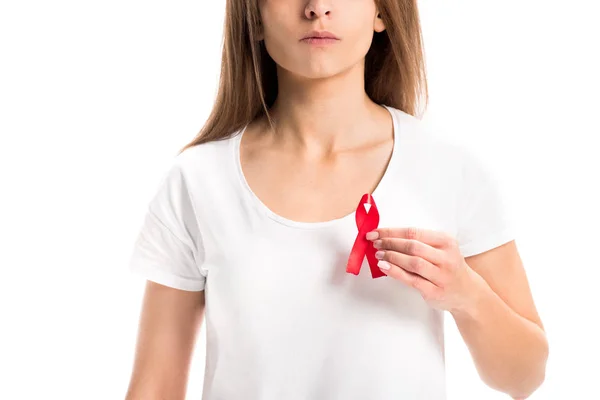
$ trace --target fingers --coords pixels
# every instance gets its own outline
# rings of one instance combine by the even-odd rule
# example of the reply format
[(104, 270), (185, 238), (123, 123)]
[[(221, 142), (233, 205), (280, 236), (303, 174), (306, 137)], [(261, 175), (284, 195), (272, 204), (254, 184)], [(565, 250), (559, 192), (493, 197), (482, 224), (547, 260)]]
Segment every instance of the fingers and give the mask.
[(441, 284), (441, 269), (421, 257), (407, 255), (405, 254), (393, 251), (383, 251), (381, 250), (376, 253), (376, 257), (391, 264), (390, 268), (386, 273), (389, 271), (402, 277), (408, 277), (400, 271), (397, 271), (391, 267), (399, 268), (418, 276), (419, 278), (428, 280), (435, 285)]
[(455, 239), (447, 232), (411, 227), (401, 227), (399, 228), (390, 227), (386, 228), (378, 228), (373, 232), (378, 232), (378, 239), (389, 238), (397, 238), (420, 241), (433, 247), (446, 248), (452, 245)]
[[(391, 264), (386, 261), (380, 261), (380, 268), (386, 275), (398, 280), (409, 286), (414, 288), (418, 290), (422, 293), (432, 293), (438, 288), (433, 283), (419, 275), (405, 270), (397, 266), (398, 265)], [(390, 269), (386, 269), (387, 266)]]
[(444, 252), (438, 249), (417, 240), (391, 237), (383, 237), (385, 238), (374, 240), (373, 245), (376, 249), (386, 251), (393, 251), (409, 255), (423, 258), (433, 264), (440, 266), (444, 257)]

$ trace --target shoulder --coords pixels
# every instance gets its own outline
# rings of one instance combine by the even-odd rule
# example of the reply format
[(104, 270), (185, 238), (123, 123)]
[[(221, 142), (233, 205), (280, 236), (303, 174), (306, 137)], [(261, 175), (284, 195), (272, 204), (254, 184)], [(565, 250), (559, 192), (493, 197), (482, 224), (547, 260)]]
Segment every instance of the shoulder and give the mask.
[(210, 164), (216, 161), (222, 163), (223, 159), (230, 156), (229, 152), (238, 132), (236, 132), (229, 137), (224, 139), (211, 141), (193, 146), (186, 149), (174, 157), (173, 163), (179, 166), (183, 169), (192, 169), (200, 164), (202, 165), (207, 163)]
[(191, 179), (196, 180), (213, 175), (217, 175), (225, 170), (233, 164), (234, 160), (234, 153), (233, 153), (235, 141), (239, 132), (235, 131), (230, 137), (224, 139), (207, 142), (190, 147), (186, 149), (172, 158), (170, 168), (173, 171)]
[[(194, 198), (206, 198), (208, 193), (213, 193), (214, 189), (222, 185), (234, 170), (233, 141), (236, 138), (232, 136), (226, 139), (204, 143), (190, 147), (168, 159), (159, 179), (158, 186), (152, 202), (155, 206), (162, 203), (170, 207), (183, 202), (187, 198), (194, 203)], [(197, 195), (202, 192), (202, 196)]]
[(406, 157), (410, 152), (410, 159), (418, 158), (429, 163), (437, 165), (444, 164), (448, 167), (455, 166), (460, 168), (467, 153), (466, 147), (459, 142), (452, 139), (435, 130), (428, 122), (405, 112), (399, 109), (391, 107), (397, 122), (398, 131), (396, 136), (398, 140), (399, 151)]
[(398, 109), (391, 108), (397, 121), (398, 132), (397, 139), (397, 150), (399, 154), (401, 168), (411, 171), (423, 179), (441, 179), (447, 184), (460, 190), (464, 189), (465, 184), (476, 184), (487, 178), (490, 174), (486, 161), (471, 146), (446, 132), (441, 132), (426, 121)]

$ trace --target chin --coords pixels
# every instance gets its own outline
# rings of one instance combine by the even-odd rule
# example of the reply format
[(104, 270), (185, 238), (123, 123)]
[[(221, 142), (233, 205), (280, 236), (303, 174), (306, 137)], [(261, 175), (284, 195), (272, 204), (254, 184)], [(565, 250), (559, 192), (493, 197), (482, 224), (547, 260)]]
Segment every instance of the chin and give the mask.
[(302, 79), (323, 79), (333, 77), (347, 71), (355, 66), (357, 63), (339, 62), (335, 62), (331, 61), (325, 62), (315, 60), (315, 62), (307, 63), (305, 59), (304, 61), (295, 64), (292, 62), (284, 63), (280, 66), (287, 71), (287, 73), (291, 74)]

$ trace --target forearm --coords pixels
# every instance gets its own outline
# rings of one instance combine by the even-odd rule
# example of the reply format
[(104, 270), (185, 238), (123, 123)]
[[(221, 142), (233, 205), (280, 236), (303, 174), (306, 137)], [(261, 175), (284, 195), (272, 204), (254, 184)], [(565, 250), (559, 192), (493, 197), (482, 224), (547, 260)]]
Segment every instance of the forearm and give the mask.
[(492, 290), (484, 279), (472, 271), (474, 275), (474, 301), (463, 309), (451, 311), (460, 332), (473, 358), (480, 377), (490, 387), (508, 394), (516, 399), (529, 397), (544, 381), (546, 361), (548, 356), (548, 345), (544, 331), (539, 326), (517, 314)]

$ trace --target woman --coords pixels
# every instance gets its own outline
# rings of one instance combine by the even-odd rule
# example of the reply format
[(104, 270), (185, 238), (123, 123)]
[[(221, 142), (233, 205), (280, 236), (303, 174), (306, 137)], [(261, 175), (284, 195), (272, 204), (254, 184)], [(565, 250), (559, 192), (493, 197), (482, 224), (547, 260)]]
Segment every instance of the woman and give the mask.
[[(191, 356), (201, 321), (206, 317), (207, 344), (204, 400), (372, 399), (445, 399), (443, 311), (451, 312), (485, 383), (516, 398), (527, 397), (543, 382), (548, 346), (502, 204), (491, 177), (472, 154), (428, 134), (415, 116), (419, 94), (427, 95), (418, 13), (415, 0), (312, 0), (228, 1), (220, 87), (213, 112), (200, 134), (177, 155), (152, 199), (131, 260), (131, 268), (147, 278), (134, 368), (127, 399), (184, 399)], [(365, 218), (374, 229), (365, 233)]]

